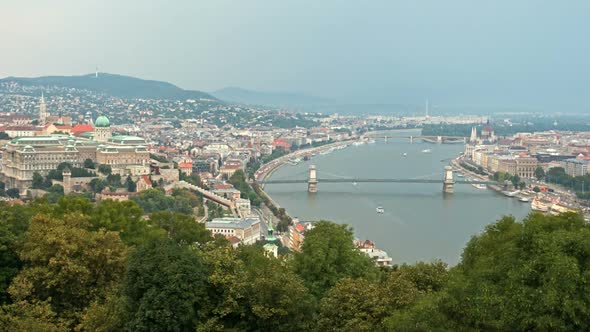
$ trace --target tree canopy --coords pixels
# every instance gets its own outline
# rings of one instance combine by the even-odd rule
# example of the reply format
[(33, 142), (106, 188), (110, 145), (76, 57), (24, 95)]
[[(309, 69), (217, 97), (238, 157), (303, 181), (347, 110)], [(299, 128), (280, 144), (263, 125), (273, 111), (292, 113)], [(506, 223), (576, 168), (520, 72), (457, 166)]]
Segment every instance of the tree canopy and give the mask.
[(126, 248), (116, 233), (102, 229), (94, 232), (89, 230), (88, 217), (77, 213), (70, 213), (59, 219), (41, 215), (32, 219), (29, 228), (24, 237), (22, 246), (16, 251), (24, 265), (14, 279), (8, 291), (14, 301), (24, 301), (30, 303), (47, 302), (53, 311), (63, 318), (76, 321), (79, 314), (93, 301), (99, 297), (110, 287), (120, 281), (124, 274), (126, 263)]
[(170, 196), (166, 196), (164, 191), (160, 189), (147, 189), (136, 195), (130, 197), (130, 199), (137, 203), (144, 211), (146, 213), (150, 213), (158, 211), (171, 211), (184, 213), (188, 214), (192, 213), (192, 208), (188, 200), (176, 199)]
[(128, 330), (135, 331), (185, 331), (192, 330), (203, 314), (204, 310), (208, 304), (206, 300), (207, 294), (206, 280), (207, 272), (200, 256), (193, 253), (188, 248), (179, 246), (173, 241), (163, 238), (152, 240), (141, 246), (130, 255), (127, 276), (123, 285), (123, 292), (129, 302), (129, 317), (125, 324)]
[[(215, 237), (190, 215), (169, 210), (167, 205), (157, 205), (148, 217), (135, 201), (118, 202), (107, 200), (94, 204), (83, 197), (65, 196), (53, 204), (46, 198), (37, 199), (26, 205), (9, 205), (0, 202), (0, 330), (5, 331), (444, 331), (582, 331), (590, 330), (590, 227), (580, 214), (569, 213), (556, 216), (533, 213), (520, 222), (511, 217), (504, 217), (471, 239), (466, 246), (459, 263), (452, 268), (439, 261), (399, 265), (389, 268), (379, 268), (353, 245), (352, 231), (348, 226), (322, 221), (306, 233), (301, 252), (278, 257), (268, 257), (260, 243), (233, 248), (224, 237)], [(179, 191), (176, 197), (199, 202), (190, 192)]]
[(294, 269), (304, 281), (307, 287), (316, 295), (321, 295), (336, 284), (340, 279), (366, 277), (371, 279), (376, 277), (376, 269), (372, 261), (358, 250), (353, 243), (353, 232), (347, 225), (339, 225), (329, 222), (322, 221), (314, 224), (314, 228), (307, 233), (300, 253), (294, 256), (293, 265)]

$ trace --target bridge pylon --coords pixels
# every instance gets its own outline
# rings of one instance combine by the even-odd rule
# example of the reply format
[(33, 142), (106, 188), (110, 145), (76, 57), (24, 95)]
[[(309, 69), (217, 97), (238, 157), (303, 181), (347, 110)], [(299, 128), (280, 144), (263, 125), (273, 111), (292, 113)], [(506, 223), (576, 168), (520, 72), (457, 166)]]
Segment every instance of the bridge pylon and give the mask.
[(453, 170), (451, 166), (445, 166), (444, 172), (443, 185), (443, 193), (448, 194), (452, 194), (454, 191), (454, 185)]
[(318, 183), (316, 170), (316, 166), (314, 165), (310, 165), (309, 169), (308, 188), (308, 193), (316, 193), (318, 189), (317, 187)]

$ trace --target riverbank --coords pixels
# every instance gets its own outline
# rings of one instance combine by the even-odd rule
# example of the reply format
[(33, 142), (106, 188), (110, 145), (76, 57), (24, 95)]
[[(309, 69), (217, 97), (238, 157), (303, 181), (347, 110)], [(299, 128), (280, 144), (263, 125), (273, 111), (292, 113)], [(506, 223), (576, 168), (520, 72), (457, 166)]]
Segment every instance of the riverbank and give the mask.
[[(295, 158), (301, 158), (318, 154), (328, 150), (338, 148), (349, 144), (354, 140), (346, 140), (306, 149), (295, 151), (286, 155), (282, 156), (263, 165), (254, 173), (255, 182), (250, 184), (255, 192), (263, 201), (263, 205), (262, 210), (266, 209), (268, 212), (279, 220), (276, 226), (276, 230), (281, 233), (287, 230), (288, 225), (292, 224), (292, 218), (286, 210), (281, 208), (281, 207), (269, 194), (265, 192), (263, 187), (257, 183), (263, 181), (268, 177), (271, 176), (274, 172), (291, 160)], [(284, 245), (287, 245), (284, 238), (281, 238)], [(268, 221), (272, 223), (272, 219)]]
[(300, 150), (295, 151), (288, 154), (280, 157), (269, 162), (263, 165), (255, 172), (254, 176), (256, 181), (260, 182), (264, 181), (267, 177), (271, 176), (274, 171), (286, 164), (289, 160), (297, 158), (302, 158), (308, 155), (318, 154), (325, 151), (342, 146), (349, 145), (357, 140), (346, 140), (344, 141), (340, 141), (316, 147)]
[[(463, 156), (458, 156), (460, 157), (455, 158), (450, 161), (450, 164), (453, 168), (461, 170), (461, 172), (470, 176), (476, 179), (484, 181), (488, 181), (490, 179), (482, 175), (472, 172), (461, 165), (461, 163)], [(493, 190), (499, 192), (501, 192), (505, 189), (500, 186), (488, 184), (487, 187)]]
[[(560, 201), (564, 203), (566, 207), (570, 207), (573, 209), (579, 209), (584, 215), (584, 219), (590, 220), (590, 214), (581, 206), (576, 201), (572, 202), (572, 199), (570, 195), (559, 188), (551, 187), (554, 194), (558, 195)], [(474, 178), (482, 180), (488, 180), (485, 176), (472, 172), (468, 170), (461, 165), (462, 159), (462, 155), (452, 160), (450, 164), (455, 168), (468, 175)], [(502, 193), (506, 190), (503, 186), (493, 185), (487, 185), (487, 187), (497, 192)]]
[(371, 131), (364, 133), (361, 137), (332, 143), (316, 147), (296, 151), (280, 157), (268, 163), (263, 165), (254, 174), (256, 182), (261, 182), (272, 175), (272, 173), (282, 166), (291, 159), (302, 157), (308, 155), (318, 154), (333, 148), (335, 148), (346, 145), (347, 146), (356, 142), (366, 142), (365, 136), (394, 132), (403, 132), (411, 130), (415, 130), (419, 133), (419, 129), (412, 128), (410, 129), (399, 129), (395, 129)]

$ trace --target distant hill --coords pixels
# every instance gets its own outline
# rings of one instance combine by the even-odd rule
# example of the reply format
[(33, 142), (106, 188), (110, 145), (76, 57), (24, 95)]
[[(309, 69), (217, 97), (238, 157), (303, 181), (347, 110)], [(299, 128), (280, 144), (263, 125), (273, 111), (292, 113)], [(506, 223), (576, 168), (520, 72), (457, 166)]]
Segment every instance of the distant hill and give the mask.
[(221, 100), (254, 105), (261, 105), (285, 107), (305, 108), (311, 106), (315, 106), (332, 103), (331, 101), (323, 98), (294, 93), (276, 92), (264, 92), (248, 90), (237, 87), (229, 87), (210, 93)]
[(129, 99), (137, 98), (146, 99), (164, 99), (175, 100), (198, 99), (208, 99), (217, 100), (212, 95), (200, 91), (184, 90), (170, 83), (160, 81), (146, 80), (128, 76), (104, 73), (99, 73), (97, 78), (94, 74), (75, 76), (49, 76), (33, 78), (8, 77), (0, 80), (0, 82), (9, 82), (13, 81), (23, 85), (35, 85), (56, 86), (70, 88), (84, 89), (117, 97)]

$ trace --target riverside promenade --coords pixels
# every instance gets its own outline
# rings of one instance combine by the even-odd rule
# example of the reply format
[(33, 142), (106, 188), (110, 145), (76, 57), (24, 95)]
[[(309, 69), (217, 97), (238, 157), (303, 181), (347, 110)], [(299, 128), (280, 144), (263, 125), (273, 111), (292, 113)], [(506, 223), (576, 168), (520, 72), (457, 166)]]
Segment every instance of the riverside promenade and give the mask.
[[(461, 170), (461, 172), (470, 176), (476, 179), (483, 180), (488, 180), (488, 177), (485, 176), (480, 174), (477, 174), (468, 170), (461, 165), (461, 163), (463, 158), (464, 157), (460, 156), (456, 158), (455, 158), (450, 161), (450, 165), (455, 169)], [(487, 185), (487, 187), (498, 192), (501, 192), (505, 189), (497, 185)]]
[[(350, 144), (357, 140), (348, 140), (344, 141), (340, 141), (320, 146), (296, 151), (280, 157), (262, 165), (255, 173), (255, 181), (259, 182), (263, 181), (268, 177), (272, 175), (272, 173), (284, 165), (291, 159), (298, 158), (302, 158), (307, 155), (317, 154), (323, 151)], [(282, 207), (266, 192), (262, 186), (260, 188), (262, 192), (277, 209)], [(288, 216), (290, 214), (286, 212)]]
[(282, 156), (267, 163), (262, 165), (255, 173), (255, 180), (260, 182), (268, 177), (276, 170), (282, 166), (286, 163), (291, 159), (302, 158), (307, 155), (317, 154), (324, 151), (342, 146), (351, 144), (355, 140), (349, 140), (345, 141), (340, 141), (316, 147), (300, 150), (295, 151), (286, 155)]

